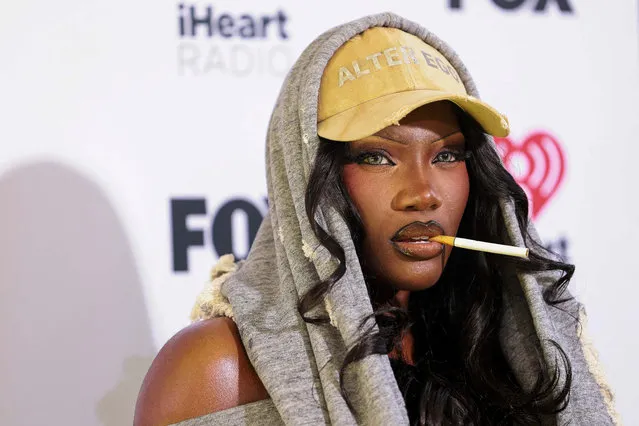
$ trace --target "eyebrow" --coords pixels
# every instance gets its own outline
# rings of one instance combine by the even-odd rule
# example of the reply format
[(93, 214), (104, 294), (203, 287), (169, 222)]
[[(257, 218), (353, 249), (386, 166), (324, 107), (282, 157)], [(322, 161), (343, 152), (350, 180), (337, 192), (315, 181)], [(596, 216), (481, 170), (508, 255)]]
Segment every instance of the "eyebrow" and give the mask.
[[(397, 143), (404, 145), (408, 145), (409, 143), (405, 141), (401, 141), (377, 135), (372, 135), (367, 138), (375, 138)], [(457, 130), (441, 138), (432, 141), (429, 143), (435, 143), (448, 138), (459, 133), (463, 134), (461, 130)], [(365, 140), (361, 142), (367, 142), (370, 140)]]

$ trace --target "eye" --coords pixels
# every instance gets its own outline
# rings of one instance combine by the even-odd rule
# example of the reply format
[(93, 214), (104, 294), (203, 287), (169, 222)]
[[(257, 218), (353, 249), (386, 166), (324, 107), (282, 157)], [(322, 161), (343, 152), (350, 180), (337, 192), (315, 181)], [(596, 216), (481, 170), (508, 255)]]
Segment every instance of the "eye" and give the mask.
[(445, 150), (438, 153), (432, 163), (451, 163), (463, 161), (467, 159), (467, 153), (458, 151)]
[(358, 164), (377, 165), (391, 165), (395, 164), (384, 154), (379, 152), (366, 152), (359, 155), (356, 160)]

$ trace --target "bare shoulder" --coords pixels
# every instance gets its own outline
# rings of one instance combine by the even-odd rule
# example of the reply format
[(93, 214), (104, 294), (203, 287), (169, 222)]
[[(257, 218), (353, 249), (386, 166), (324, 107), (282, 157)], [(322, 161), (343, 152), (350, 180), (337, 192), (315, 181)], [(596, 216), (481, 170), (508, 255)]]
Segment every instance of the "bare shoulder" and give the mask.
[(195, 323), (185, 328), (169, 340), (160, 351), (153, 362), (143, 382), (136, 406), (134, 426), (149, 426), (166, 425), (218, 411), (268, 398), (267, 393), (254, 370), (246, 354), (236, 324), (230, 318), (214, 318)]

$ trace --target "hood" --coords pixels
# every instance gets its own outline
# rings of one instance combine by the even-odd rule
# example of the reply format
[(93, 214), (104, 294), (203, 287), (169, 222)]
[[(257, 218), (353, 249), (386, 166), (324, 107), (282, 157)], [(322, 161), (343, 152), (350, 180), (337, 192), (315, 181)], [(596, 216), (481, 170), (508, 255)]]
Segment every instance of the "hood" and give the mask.
[[(336, 263), (318, 241), (312, 231), (305, 211), (305, 191), (319, 141), (317, 134), (317, 111), (319, 87), (323, 71), (334, 52), (350, 38), (374, 26), (394, 27), (415, 35), (441, 52), (456, 69), (470, 95), (480, 97), (477, 89), (464, 64), (448, 45), (420, 25), (391, 13), (385, 13), (365, 17), (334, 28), (319, 36), (304, 50), (285, 80), (271, 118), (267, 138), (266, 164), (269, 202), (269, 212), (262, 224), (246, 261), (240, 263), (221, 285), (221, 293), (231, 304), (234, 317), (247, 353), (285, 424), (409, 424), (406, 409), (387, 356), (372, 355), (348, 367), (348, 392), (360, 417), (355, 417), (340, 394), (339, 371), (348, 348), (364, 333), (358, 326), (373, 311), (354, 246), (346, 223), (336, 211), (327, 206), (319, 206), (318, 221), (343, 248), (346, 256), (346, 273), (327, 295), (323, 309), (330, 317), (331, 325), (305, 324), (297, 310), (298, 301), (305, 292), (335, 271)], [(574, 318), (585, 316), (582, 306), (575, 300), (563, 306), (564, 311), (545, 305), (542, 290), (557, 278), (554, 274), (513, 274), (508, 275), (504, 289), (505, 312), (500, 334), (503, 350), (517, 378), (525, 388), (531, 386), (540, 366), (528, 355), (541, 350), (551, 369), (558, 368), (563, 381), (565, 373), (556, 349), (548, 340), (557, 341), (568, 355), (572, 364), (573, 386), (568, 407), (554, 419), (549, 419), (549, 424), (612, 424), (615, 416), (610, 393), (598, 369), (595, 355)], [(505, 199), (500, 205), (513, 244), (525, 246), (511, 203)], [(535, 230), (531, 227), (530, 232), (536, 238)]]

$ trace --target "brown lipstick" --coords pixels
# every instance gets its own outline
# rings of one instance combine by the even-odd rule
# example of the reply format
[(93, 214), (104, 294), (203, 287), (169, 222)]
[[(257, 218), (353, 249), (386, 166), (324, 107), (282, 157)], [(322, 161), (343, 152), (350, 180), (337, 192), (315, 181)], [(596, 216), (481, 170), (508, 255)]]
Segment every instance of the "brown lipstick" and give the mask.
[(390, 240), (393, 247), (405, 256), (418, 260), (429, 260), (441, 255), (444, 249), (444, 245), (438, 242), (430, 241), (430, 238), (445, 234), (444, 230), (438, 222), (433, 220), (426, 222), (415, 221), (403, 227), (396, 232)]

